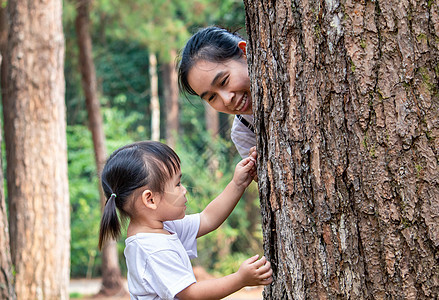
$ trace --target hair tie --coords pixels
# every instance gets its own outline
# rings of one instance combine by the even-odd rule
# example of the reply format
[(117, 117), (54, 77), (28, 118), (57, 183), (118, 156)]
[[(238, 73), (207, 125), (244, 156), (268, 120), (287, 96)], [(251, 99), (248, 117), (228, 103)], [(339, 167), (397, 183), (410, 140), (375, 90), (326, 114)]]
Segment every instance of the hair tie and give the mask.
[(110, 199), (111, 200), (112, 198), (116, 198), (117, 195), (114, 193), (113, 192), (107, 200), (106, 200), (105, 204), (106, 206)]

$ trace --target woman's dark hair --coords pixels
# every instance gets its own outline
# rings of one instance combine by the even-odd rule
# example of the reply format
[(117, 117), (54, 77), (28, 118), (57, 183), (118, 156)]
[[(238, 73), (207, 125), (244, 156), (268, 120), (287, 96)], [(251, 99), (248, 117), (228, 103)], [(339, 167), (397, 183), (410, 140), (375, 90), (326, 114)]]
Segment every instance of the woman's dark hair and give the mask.
[(127, 145), (114, 151), (108, 159), (103, 169), (101, 176), (101, 182), (104, 193), (107, 199), (103, 213), (100, 226), (99, 243), (99, 249), (102, 249), (104, 242), (110, 238), (116, 239), (120, 236), (121, 226), (116, 210), (118, 209), (123, 220), (132, 216), (131, 210), (127, 208), (127, 202), (132, 199), (131, 195), (138, 189), (145, 186), (153, 192), (163, 193), (166, 182), (172, 178), (180, 169), (180, 160), (176, 153), (168, 146), (159, 142), (149, 141), (143, 141)]
[(235, 32), (233, 33), (221, 28), (212, 26), (200, 30), (191, 37), (186, 44), (180, 55), (180, 61), (178, 67), (178, 74), (179, 88), (181, 92), (193, 95), (197, 95), (197, 94), (188, 83), (188, 74), (191, 68), (200, 60), (204, 60), (212, 62), (224, 62), (231, 59), (240, 59), (243, 55), (242, 50), (238, 47), (238, 43), (244, 39)]

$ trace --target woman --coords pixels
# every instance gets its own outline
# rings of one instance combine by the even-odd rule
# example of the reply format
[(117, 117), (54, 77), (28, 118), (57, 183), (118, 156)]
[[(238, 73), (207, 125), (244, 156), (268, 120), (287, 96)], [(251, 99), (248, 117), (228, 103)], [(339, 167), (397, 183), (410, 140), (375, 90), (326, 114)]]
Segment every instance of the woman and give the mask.
[(246, 43), (239, 35), (217, 27), (208, 27), (199, 31), (190, 38), (182, 52), (178, 72), (180, 90), (185, 93), (199, 96), (217, 111), (236, 115), (231, 129), (231, 138), (242, 158), (247, 157), (252, 151), (256, 144), (256, 138), (253, 125), (252, 102), (246, 55)]

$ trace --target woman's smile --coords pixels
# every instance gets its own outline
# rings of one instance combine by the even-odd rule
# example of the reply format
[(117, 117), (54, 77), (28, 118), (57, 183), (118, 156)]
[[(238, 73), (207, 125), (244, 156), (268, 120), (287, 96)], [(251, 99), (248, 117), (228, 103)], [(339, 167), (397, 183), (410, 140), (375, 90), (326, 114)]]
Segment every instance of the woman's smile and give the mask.
[(238, 107), (235, 108), (235, 109), (238, 113), (246, 106), (248, 98), (247, 95), (247, 93), (244, 93), (244, 96), (243, 96), (241, 101)]

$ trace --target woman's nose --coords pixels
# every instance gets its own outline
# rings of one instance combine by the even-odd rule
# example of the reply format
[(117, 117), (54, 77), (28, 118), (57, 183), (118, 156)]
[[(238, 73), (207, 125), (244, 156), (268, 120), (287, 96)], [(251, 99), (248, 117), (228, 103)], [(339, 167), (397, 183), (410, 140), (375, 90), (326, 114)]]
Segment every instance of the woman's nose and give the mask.
[(232, 102), (234, 94), (234, 93), (228, 91), (222, 90), (224, 91), (219, 92), (219, 94), (223, 101), (224, 105), (229, 106)]

